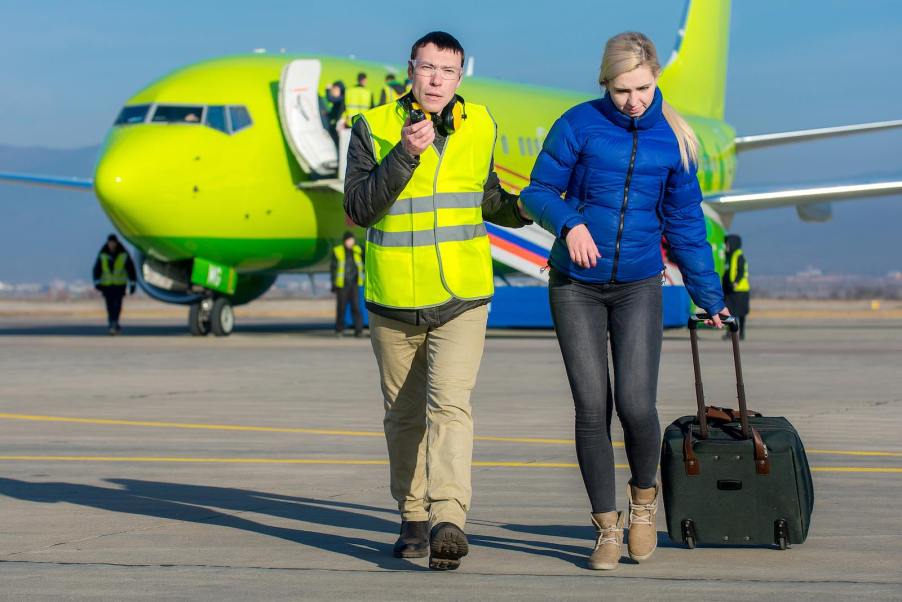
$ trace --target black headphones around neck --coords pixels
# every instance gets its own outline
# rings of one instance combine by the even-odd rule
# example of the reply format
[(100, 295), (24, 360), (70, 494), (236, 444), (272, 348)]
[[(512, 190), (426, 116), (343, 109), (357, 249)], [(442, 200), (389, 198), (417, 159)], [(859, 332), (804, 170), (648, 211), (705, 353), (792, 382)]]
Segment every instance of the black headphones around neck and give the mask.
[(399, 101), (411, 118), (412, 123), (426, 119), (433, 121), (438, 133), (444, 136), (449, 136), (459, 129), (463, 120), (467, 119), (464, 99), (456, 94), (439, 114), (425, 113), (410, 91), (399, 99)]

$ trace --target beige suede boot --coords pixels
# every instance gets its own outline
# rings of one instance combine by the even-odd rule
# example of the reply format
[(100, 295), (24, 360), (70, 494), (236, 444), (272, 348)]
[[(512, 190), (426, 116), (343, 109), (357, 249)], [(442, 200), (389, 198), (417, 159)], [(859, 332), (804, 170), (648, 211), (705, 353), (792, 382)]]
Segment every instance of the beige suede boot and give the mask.
[(591, 514), (592, 521), (595, 526), (597, 537), (595, 547), (588, 561), (589, 568), (597, 570), (612, 570), (617, 568), (620, 559), (623, 540), (623, 532), (625, 516), (622, 512), (613, 511), (609, 512)]
[(657, 546), (656, 516), (659, 488), (657, 484), (653, 488), (641, 489), (628, 485), (629, 507), (629, 526), (628, 549), (630, 558), (637, 561), (645, 560), (651, 557)]

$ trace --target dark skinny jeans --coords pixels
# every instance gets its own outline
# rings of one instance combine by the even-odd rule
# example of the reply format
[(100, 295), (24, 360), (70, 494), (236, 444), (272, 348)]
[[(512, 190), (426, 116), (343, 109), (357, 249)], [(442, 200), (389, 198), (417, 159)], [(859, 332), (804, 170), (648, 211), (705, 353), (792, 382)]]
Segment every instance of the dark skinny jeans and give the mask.
[[(649, 488), (655, 485), (661, 437), (655, 403), (662, 338), (662, 296), (660, 275), (632, 283), (600, 284), (580, 283), (552, 270), (549, 288), (552, 315), (575, 405), (575, 435), (578, 461), (594, 514), (616, 510), (615, 472), (611, 430), (612, 411), (615, 407), (624, 431), (625, 450), (632, 476), (630, 483), (639, 488)], [(612, 395), (608, 366), (608, 334), (610, 339), (614, 379)]]

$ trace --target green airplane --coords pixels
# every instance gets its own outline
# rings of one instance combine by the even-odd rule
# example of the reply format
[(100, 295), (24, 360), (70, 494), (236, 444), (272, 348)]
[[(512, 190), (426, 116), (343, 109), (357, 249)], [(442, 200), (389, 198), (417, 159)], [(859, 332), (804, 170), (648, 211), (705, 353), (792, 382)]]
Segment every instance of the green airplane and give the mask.
[[(268, 290), (281, 272), (325, 270), (331, 248), (350, 225), (342, 208), (342, 137), (336, 145), (323, 123), (324, 89), (333, 81), (353, 82), (361, 70), (377, 83), (388, 73), (404, 73), (396, 66), (325, 56), (255, 54), (220, 58), (183, 67), (159, 79), (129, 98), (103, 143), (93, 179), (64, 178), (0, 172), (0, 181), (92, 190), (115, 227), (137, 249), (141, 287), (160, 301), (189, 305), (189, 330), (194, 334), (228, 335), (235, 324), (231, 306), (250, 302)], [(900, 193), (902, 181), (873, 182), (779, 190), (731, 191), (738, 152), (751, 148), (902, 126), (902, 120), (738, 138), (730, 125), (723, 121), (730, 10), (729, 0), (690, 0), (675, 49), (658, 82), (666, 98), (688, 119), (700, 142), (699, 180), (704, 193), (708, 236), (718, 270), (723, 270), (723, 237), (735, 212), (794, 205), (803, 220), (822, 221), (830, 218), (829, 201)], [(566, 109), (589, 98), (581, 93), (474, 77), (467, 71), (460, 95), (489, 107), (498, 124), (495, 165), (503, 185), (515, 192), (525, 187), (547, 129)], [(487, 225), (498, 273), (517, 272), (542, 280), (552, 236), (536, 226), (513, 230)], [(668, 283), (682, 290), (680, 272), (667, 260), (666, 243), (662, 248)]]

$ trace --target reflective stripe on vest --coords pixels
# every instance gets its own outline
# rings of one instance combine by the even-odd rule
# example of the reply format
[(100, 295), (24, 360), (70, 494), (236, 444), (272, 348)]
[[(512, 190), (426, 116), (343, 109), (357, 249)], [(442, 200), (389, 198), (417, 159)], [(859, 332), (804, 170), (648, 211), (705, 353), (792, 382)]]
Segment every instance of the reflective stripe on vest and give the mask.
[[(490, 245), (482, 218), (482, 199), (494, 149), (496, 126), (485, 107), (466, 103), (467, 118), (455, 133), (447, 137), (440, 156), (433, 145), (423, 152), (411, 179), (384, 216), (367, 230), (366, 263), (366, 299), (382, 306), (410, 309), (437, 306), (451, 299), (481, 299), (490, 297), (494, 291)], [(372, 139), (375, 158), (380, 163), (400, 140), (400, 133), (407, 114), (396, 101), (368, 111), (362, 117)]]
[(102, 253), (100, 256), (102, 270), (99, 284), (102, 286), (109, 286), (126, 285), (128, 282), (128, 275), (126, 269), (127, 254), (123, 253), (119, 253), (115, 258), (112, 269), (110, 267), (110, 256), (106, 253)]
[[(333, 252), (337, 261), (335, 279), (335, 286), (338, 288), (343, 288), (345, 283), (345, 273), (346, 247), (342, 244), (334, 247)], [(357, 267), (357, 286), (363, 285), (363, 252), (360, 246), (355, 244), (352, 249), (355, 263)]]
[(748, 277), (748, 262), (746, 259), (742, 276), (739, 280), (737, 280), (738, 272), (738, 266), (739, 258), (743, 255), (743, 251), (741, 249), (733, 252), (730, 259), (729, 278), (730, 282), (733, 283), (733, 288), (734, 292), (748, 292), (750, 289)]
[(373, 104), (373, 93), (368, 89), (361, 86), (356, 86), (347, 90), (345, 101), (346, 105), (345, 116), (345, 122), (350, 127), (353, 117), (371, 108)]

